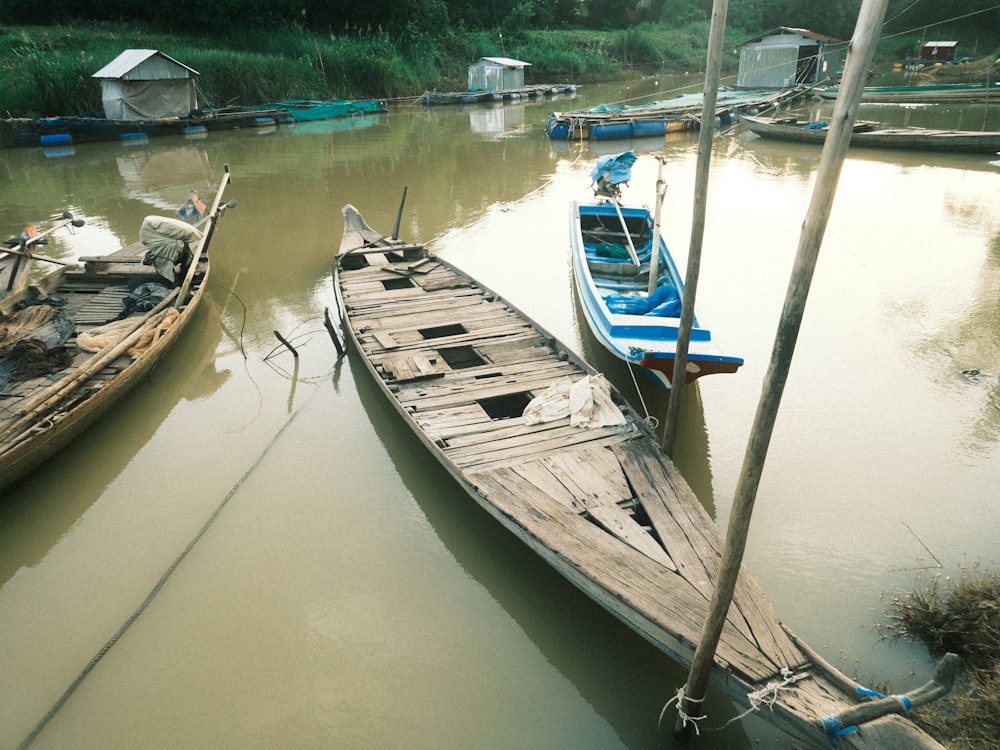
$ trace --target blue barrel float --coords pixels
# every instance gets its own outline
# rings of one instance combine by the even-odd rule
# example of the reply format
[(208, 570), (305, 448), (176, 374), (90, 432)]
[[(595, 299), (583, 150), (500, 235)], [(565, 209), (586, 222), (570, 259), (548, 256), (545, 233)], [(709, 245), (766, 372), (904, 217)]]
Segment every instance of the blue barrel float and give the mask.
[(40, 142), (42, 146), (48, 146), (72, 144), (72, 136), (68, 133), (55, 133), (53, 134), (45, 134), (40, 137)]

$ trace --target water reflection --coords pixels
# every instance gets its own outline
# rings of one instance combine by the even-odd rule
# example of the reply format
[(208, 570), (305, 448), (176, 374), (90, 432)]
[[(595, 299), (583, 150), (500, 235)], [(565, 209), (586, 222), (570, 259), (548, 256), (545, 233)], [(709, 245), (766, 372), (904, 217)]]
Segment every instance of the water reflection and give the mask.
[[(589, 169), (602, 150), (639, 150), (630, 199), (652, 201), (657, 153), (667, 156), (664, 233), (682, 267), (691, 224), (697, 133), (633, 144), (552, 143), (543, 134), (552, 101), (505, 108), (502, 135), (490, 113), (480, 134), (466, 109), (400, 106), (376, 125), (324, 132), (282, 126), (265, 136), (239, 131), (141, 144), (80, 144), (71, 156), (48, 160), (41, 149), (0, 151), (0, 225), (7, 233), (68, 208), (89, 221), (75, 236), (55, 236), (46, 253), (62, 259), (93, 254), (134, 239), (144, 216), (181, 201), (231, 163), (237, 210), (228, 212), (213, 245), (209, 298), (187, 340), (125, 404), (0, 502), (0, 657), (9, 678), (0, 690), (0, 745), (13, 747), (143, 597), (210, 512), (258, 458), (292, 414), (296, 421), (254, 471), (217, 531), (171, 582), (169, 594), (78, 695), (49, 740), (52, 745), (171, 747), (181, 731), (188, 743), (244, 748), (271, 736), (299, 746), (327, 746), (361, 731), (387, 744), (424, 747), (603, 746), (649, 748), (656, 716), (676, 682), (676, 669), (565, 584), (478, 509), (413, 439), (355, 361), (338, 364), (321, 315), (333, 302), (330, 274), (344, 203), (355, 203), (375, 227), (392, 227), (404, 186), (409, 189), (401, 235), (420, 239), (514, 303), (608, 374), (618, 387), (662, 411), (664, 393), (639, 381), (590, 340), (575, 303), (568, 249), (568, 202), (589, 197)], [(851, 151), (829, 226), (755, 512), (747, 564), (787, 624), (849, 674), (902, 691), (927, 677), (927, 655), (899, 643), (889, 649), (874, 630), (884, 593), (912, 587), (914, 570), (941, 559), (946, 571), (996, 559), (997, 379), (998, 215), (995, 168), (985, 157)], [(699, 381), (686, 395), (676, 462), (713, 515), (726, 522), (819, 156), (818, 149), (746, 139), (736, 129), (715, 142), (698, 308), (716, 336), (747, 362), (737, 375)], [(574, 107), (628, 99), (639, 89), (581, 87)], [(275, 329), (295, 342), (300, 359), (276, 348)], [(703, 737), (705, 748), (747, 746)]]

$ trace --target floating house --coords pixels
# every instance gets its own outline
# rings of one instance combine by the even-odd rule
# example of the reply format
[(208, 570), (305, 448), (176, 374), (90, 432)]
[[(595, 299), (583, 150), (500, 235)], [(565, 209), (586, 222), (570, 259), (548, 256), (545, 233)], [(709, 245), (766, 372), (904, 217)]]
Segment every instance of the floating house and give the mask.
[(781, 27), (743, 43), (740, 48), (740, 60), (736, 86), (748, 88), (784, 88), (799, 85), (808, 85), (835, 78), (841, 66), (846, 43), (805, 29)]
[(468, 91), (475, 91), (496, 92), (521, 89), (525, 87), (524, 76), (524, 70), (530, 63), (503, 57), (484, 57), (468, 67)]
[(958, 41), (930, 41), (922, 44), (919, 55), (920, 63), (924, 65), (938, 63), (954, 63)]
[(156, 50), (131, 49), (123, 52), (110, 63), (91, 76), (100, 80), (102, 88), (102, 100), (106, 119), (114, 120), (137, 121), (169, 117), (185, 117), (198, 108), (195, 80), (199, 72)]

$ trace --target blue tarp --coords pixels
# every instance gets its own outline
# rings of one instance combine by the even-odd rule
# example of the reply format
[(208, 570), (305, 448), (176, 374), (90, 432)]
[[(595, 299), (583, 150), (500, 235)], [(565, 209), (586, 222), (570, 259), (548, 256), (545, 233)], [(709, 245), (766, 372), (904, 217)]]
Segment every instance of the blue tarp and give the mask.
[(601, 156), (598, 160), (597, 165), (591, 173), (592, 182), (598, 182), (603, 175), (608, 174), (607, 180), (608, 184), (613, 185), (629, 181), (631, 176), (631, 167), (637, 159), (636, 155), (630, 151), (617, 154)]
[(610, 312), (618, 314), (641, 315), (647, 315), (661, 317), (679, 317), (681, 312), (681, 301), (675, 287), (671, 283), (667, 282), (660, 285), (652, 295), (642, 296), (623, 294), (613, 294), (603, 297)]

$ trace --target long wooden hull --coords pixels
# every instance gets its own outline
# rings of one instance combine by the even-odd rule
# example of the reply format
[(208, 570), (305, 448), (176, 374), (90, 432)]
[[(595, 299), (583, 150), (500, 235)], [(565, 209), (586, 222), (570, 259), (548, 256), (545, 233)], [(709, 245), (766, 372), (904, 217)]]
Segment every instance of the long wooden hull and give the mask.
[[(165, 284), (165, 280), (141, 262), (147, 248), (137, 242), (112, 254), (89, 259), (84, 267), (61, 268), (0, 301), (0, 319), (9, 321), (19, 305), (49, 298), (66, 300), (60, 309), (72, 318), (72, 331), (65, 345), (71, 360), (68, 367), (24, 380), (12, 380), (2, 402), (6, 405), (0, 413), (0, 487), (6, 487), (42, 465), (46, 460), (74, 440), (126, 396), (181, 339), (202, 299), (210, 268), (207, 252), (215, 222), (214, 218), (208, 223), (203, 243), (192, 249), (198, 256), (188, 293), (176, 286), (153, 310), (132, 313), (121, 321), (122, 330), (97, 351), (87, 351), (79, 345), (80, 340), (119, 318), (130, 289), (149, 282)], [(228, 176), (228, 170), (212, 208), (216, 219)]]
[[(993, 154), (1000, 150), (1000, 131), (960, 131), (859, 124), (852, 135), (850, 145), (854, 147)], [(803, 143), (823, 144), (828, 128), (821, 123), (801, 123), (792, 118), (766, 118), (740, 115), (740, 122), (757, 135), (768, 138)]]
[[(649, 427), (594, 370), (502, 298), (418, 245), (388, 239), (365, 225), (353, 207), (347, 206), (345, 232), (335, 273), (346, 335), (381, 389), (418, 438), (477, 503), (588, 596), (678, 662), (689, 665), (708, 607), (724, 539), (672, 463), (662, 454)], [(783, 626), (754, 580), (743, 570), (717, 653), (712, 683), (739, 704), (749, 707), (752, 694), (781, 682), (772, 706), (759, 716), (817, 749), (831, 746), (822, 717), (840, 713), (858, 701), (851, 682), (803, 645)], [(551, 387), (567, 383), (589, 385), (609, 397), (597, 425), (554, 412), (549, 420), (533, 418), (532, 399), (552, 395)], [(841, 747), (941, 748), (902, 716), (884, 716), (837, 740)]]
[[(863, 91), (860, 101), (870, 103), (902, 104), (917, 103), (979, 102), (1000, 98), (1000, 83), (993, 82), (988, 86), (984, 83), (946, 84), (936, 84), (905, 86), (866, 87)], [(814, 90), (819, 99), (835, 100), (839, 94), (839, 87), (833, 86)]]
[[(673, 288), (676, 293), (669, 311), (659, 313), (626, 313), (621, 311), (633, 298), (637, 304), (646, 301), (653, 239), (653, 218), (647, 208), (621, 207), (622, 214), (643, 263), (638, 268), (629, 261), (614, 260), (600, 255), (602, 248), (624, 248), (625, 234), (614, 205), (608, 202), (584, 204), (574, 203), (570, 206), (570, 244), (576, 290), (588, 325), (595, 338), (614, 355), (626, 362), (640, 367), (662, 385), (669, 388), (672, 382), (680, 322), (680, 302), (684, 289), (683, 278), (661, 235), (657, 239), (659, 292)], [(724, 354), (713, 339), (709, 330), (701, 325), (695, 316), (689, 346), (685, 382), (689, 383), (704, 375), (735, 372), (744, 363), (741, 358)], [(612, 303), (617, 303), (619, 311), (611, 311)]]

